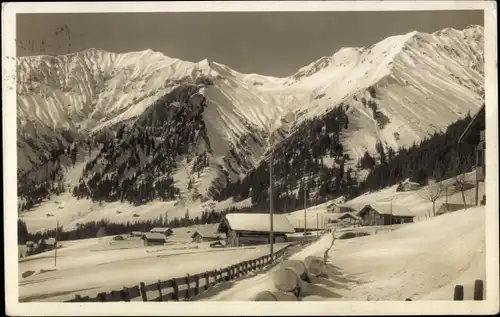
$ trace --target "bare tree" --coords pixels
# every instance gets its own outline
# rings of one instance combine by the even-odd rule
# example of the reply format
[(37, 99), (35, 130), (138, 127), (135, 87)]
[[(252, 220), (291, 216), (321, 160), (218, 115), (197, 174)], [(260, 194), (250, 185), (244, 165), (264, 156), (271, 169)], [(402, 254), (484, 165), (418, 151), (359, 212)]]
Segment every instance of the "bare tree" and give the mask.
[(325, 250), (323, 258), (325, 264), (329, 263), (328, 262), (328, 254), (331, 249), (333, 246), (336, 239), (335, 235), (336, 229), (336, 227), (332, 232), (332, 241), (328, 249), (326, 250)]
[(431, 202), (432, 202), (433, 207), (432, 212), (432, 216), (435, 216), (436, 214), (435, 204), (437, 200), (441, 197), (445, 191), (445, 188), (442, 183), (441, 180), (437, 180), (433, 179), (434, 180), (429, 180), (429, 183), (427, 187), (421, 191), (421, 196), (425, 199)]
[(454, 184), (455, 190), (460, 191), (464, 205), (464, 209), (468, 209), (467, 208), (465, 193), (466, 190), (470, 189), (473, 184), (468, 181), (466, 177), (467, 167), (467, 161), (463, 156), (459, 156), (456, 160), (454, 167), (455, 176), (454, 179)]

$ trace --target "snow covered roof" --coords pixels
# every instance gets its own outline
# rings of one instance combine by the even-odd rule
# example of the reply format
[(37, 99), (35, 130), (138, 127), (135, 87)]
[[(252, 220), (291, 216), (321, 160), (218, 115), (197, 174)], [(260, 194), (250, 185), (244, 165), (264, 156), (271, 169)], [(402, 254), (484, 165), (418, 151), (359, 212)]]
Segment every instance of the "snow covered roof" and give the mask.
[(411, 210), (404, 206), (396, 204), (392, 204), (392, 208), (390, 203), (376, 203), (372, 204), (368, 204), (363, 207), (357, 214), (357, 216), (360, 216), (365, 213), (366, 207), (370, 207), (375, 210), (380, 214), (386, 215), (390, 215), (391, 214), (395, 216), (409, 216), (413, 217), (415, 216), (411, 211)]
[(164, 234), (155, 232), (147, 232), (142, 235), (142, 239), (153, 240), (162, 240), (166, 241), (167, 239), (167, 238)]
[(54, 245), (56, 242), (55, 238), (48, 238), (44, 239), (40, 239), (38, 243), (39, 244), (41, 244), (43, 240), (44, 241), (46, 245)]
[[(231, 230), (236, 231), (270, 232), (270, 215), (263, 213), (233, 213), (231, 214), (226, 214), (223, 221), (225, 220)], [(273, 217), (273, 232), (280, 233), (294, 233), (295, 230), (286, 215), (274, 214)]]
[(350, 212), (345, 212), (347, 213), (343, 213), (337, 218), (339, 219), (352, 218), (357, 220), (361, 219), (359, 217), (354, 214)]
[(159, 233), (172, 232), (172, 229), (167, 227), (155, 227), (150, 230), (151, 233)]
[(191, 236), (191, 238), (194, 238), (197, 234), (205, 238), (223, 238), (224, 236), (224, 234), (215, 232), (212, 230), (197, 229)]

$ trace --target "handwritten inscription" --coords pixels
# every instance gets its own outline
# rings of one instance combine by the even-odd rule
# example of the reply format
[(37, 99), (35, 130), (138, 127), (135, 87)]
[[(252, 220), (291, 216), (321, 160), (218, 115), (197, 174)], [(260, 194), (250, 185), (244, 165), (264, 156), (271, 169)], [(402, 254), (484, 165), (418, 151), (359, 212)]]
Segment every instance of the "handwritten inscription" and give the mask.
[[(17, 49), (25, 52), (34, 53), (44, 53), (56, 50), (61, 53), (71, 53), (71, 32), (68, 26), (66, 24), (57, 27), (54, 32), (55, 38), (55, 43), (50, 42), (45, 39), (37, 40), (31, 39), (25, 40), (15, 39)], [(62, 43), (67, 42), (64, 44)]]
[[(42, 54), (49, 55), (58, 54), (71, 53), (71, 40), (72, 34), (70, 29), (67, 24), (64, 24), (56, 27), (53, 33), (55, 36), (53, 40), (42, 39), (38, 40), (32, 39), (24, 39), (15, 38), (14, 40), (18, 54), (18, 55), (35, 54)], [(4, 78), (5, 87), (10, 90), (14, 90), (15, 83), (21, 81), (15, 73), (13, 74), (5, 74), (3, 80)], [(17, 57), (13, 56), (5, 56), (6, 60), (17, 61)], [(33, 76), (27, 76), (31, 78), (24, 78), (23, 81), (37, 81)]]

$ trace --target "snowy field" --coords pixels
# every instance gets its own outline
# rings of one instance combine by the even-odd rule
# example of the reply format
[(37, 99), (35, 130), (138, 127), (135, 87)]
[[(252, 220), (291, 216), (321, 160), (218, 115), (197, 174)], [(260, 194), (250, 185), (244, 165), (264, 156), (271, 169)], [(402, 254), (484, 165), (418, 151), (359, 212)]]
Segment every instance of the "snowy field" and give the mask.
[[(423, 220), (417, 223), (403, 225), (397, 230), (380, 232), (374, 235), (344, 240), (336, 240), (334, 246), (330, 252), (329, 265), (330, 278), (306, 289), (306, 296), (315, 295), (315, 300), (404, 300), (408, 298), (415, 300), (452, 300), (454, 284), (463, 284), (465, 289), (465, 300), (471, 300), (474, 280), (485, 279), (485, 207), (481, 206), (455, 212)], [(222, 287), (218, 293), (202, 300), (233, 301), (251, 301), (261, 290), (275, 291), (270, 272), (237, 282), (229, 287)], [(331, 236), (326, 235), (321, 239), (290, 258), (302, 260), (307, 256), (322, 256), (331, 241)]]
[[(21, 302), (34, 301), (64, 301), (74, 298), (75, 294), (94, 296), (100, 292), (107, 292), (120, 289), (124, 286), (132, 287), (137, 285), (141, 282), (150, 283), (184, 276), (188, 273), (192, 275), (215, 269), (220, 269), (239, 262), (260, 257), (269, 253), (268, 245), (247, 247), (214, 249), (210, 248), (208, 243), (173, 243), (169, 245), (144, 247), (142, 241), (138, 238), (122, 241), (113, 241), (111, 237), (105, 237), (100, 240), (98, 238), (74, 241), (62, 241), (63, 248), (57, 250), (57, 266), (54, 265), (54, 251), (47, 252), (24, 258), (19, 261), (19, 297)], [(35, 272), (30, 276), (23, 279), (22, 274), (30, 270)], [(275, 244), (275, 251), (283, 248), (287, 244)]]
[[(112, 222), (122, 223), (151, 220), (157, 219), (161, 216), (167, 214), (169, 219), (180, 218), (184, 217), (187, 209), (191, 218), (198, 216), (206, 209), (211, 211), (210, 204), (213, 203), (215, 211), (225, 209), (231, 206), (243, 207), (248, 205), (249, 200), (233, 204), (232, 199), (217, 203), (209, 201), (204, 203), (197, 202), (186, 205), (178, 204), (174, 202), (162, 202), (156, 201), (140, 206), (134, 206), (127, 203), (115, 202), (98, 204), (86, 199), (82, 199), (78, 200), (69, 193), (65, 193), (59, 196), (55, 196), (29, 211), (20, 214), (18, 218), (25, 221), (29, 232), (43, 231), (49, 229), (54, 229), (58, 220), (60, 225), (65, 230), (70, 230), (76, 228), (76, 224), (107, 219)], [(47, 216), (48, 213), (53, 216)]]

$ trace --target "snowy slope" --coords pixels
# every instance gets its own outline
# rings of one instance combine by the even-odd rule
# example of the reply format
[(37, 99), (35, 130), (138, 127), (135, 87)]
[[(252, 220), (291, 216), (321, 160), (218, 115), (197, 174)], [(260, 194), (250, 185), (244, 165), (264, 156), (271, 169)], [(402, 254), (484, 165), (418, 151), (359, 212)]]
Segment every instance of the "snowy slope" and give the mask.
[[(332, 266), (329, 270), (330, 278), (311, 286), (307, 285), (303, 296), (316, 296), (316, 300), (334, 301), (339, 300), (404, 300), (408, 298), (415, 300), (452, 300), (454, 285), (461, 284), (465, 286), (465, 300), (473, 300), (473, 280), (486, 278), (485, 258), (485, 207), (481, 206), (444, 215), (413, 224), (408, 224), (396, 230), (382, 232), (368, 236), (346, 240), (337, 240), (329, 255)], [(206, 299), (214, 300), (251, 301), (259, 292), (266, 290), (275, 291), (270, 272), (237, 282), (232, 287)], [(326, 235), (322, 239), (293, 256), (292, 259), (304, 260), (308, 255), (321, 257), (331, 242), (331, 237)]]
[[(484, 100), (483, 39), (483, 27), (471, 26), (463, 30), (446, 29), (432, 34), (413, 32), (403, 35), (390, 37), (367, 48), (343, 48), (331, 56), (324, 57), (300, 69), (294, 75), (284, 78), (239, 73), (222, 64), (206, 60), (195, 63), (168, 57), (152, 50), (119, 54), (90, 49), (78, 53), (58, 56), (19, 57), (18, 74), (18, 163), (20, 169), (29, 169), (40, 160), (40, 155), (57, 143), (67, 146), (66, 134), (85, 139), (90, 134), (113, 130), (122, 122), (133, 123), (156, 101), (182, 84), (199, 84), (208, 104), (203, 116), (211, 149), (212, 164), (196, 181), (195, 187), (205, 196), (213, 181), (219, 179), (223, 183), (241, 176), (260, 161), (269, 144), (269, 135), (278, 129), (287, 135), (304, 120), (318, 116), (341, 103), (348, 107), (350, 126), (341, 136), (345, 149), (355, 163), (365, 150), (375, 152), (376, 140), (393, 147), (408, 145), (449, 124), (469, 111), (475, 112)], [(175, 179), (183, 192), (187, 189), (185, 167), (179, 167)], [(370, 108), (371, 103), (376, 104), (377, 110)]]

